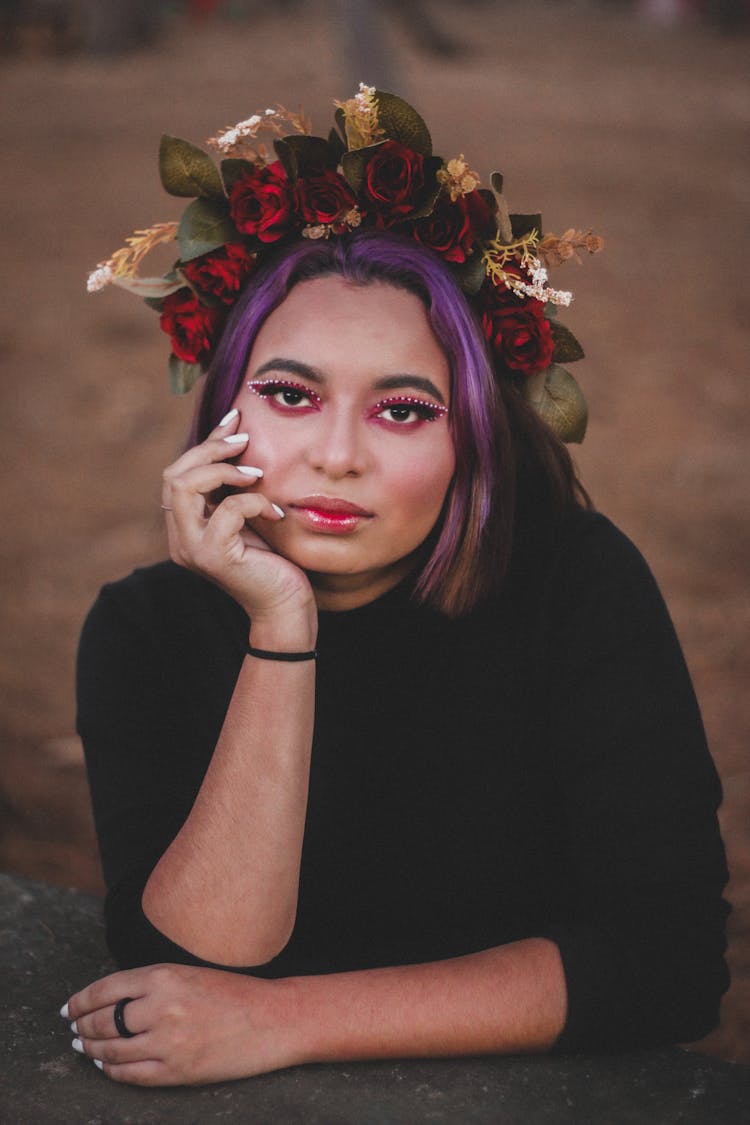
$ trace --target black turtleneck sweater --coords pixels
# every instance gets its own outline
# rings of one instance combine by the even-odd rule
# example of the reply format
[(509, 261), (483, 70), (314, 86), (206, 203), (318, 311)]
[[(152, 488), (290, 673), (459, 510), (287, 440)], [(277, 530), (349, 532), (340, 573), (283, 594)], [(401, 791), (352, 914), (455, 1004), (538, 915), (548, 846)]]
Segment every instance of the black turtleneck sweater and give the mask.
[[(320, 614), (313, 755), (296, 927), (286, 948), (271, 963), (247, 969), (271, 977), (440, 960), (535, 935), (558, 943), (566, 972), (570, 1012), (559, 1046), (568, 1050), (695, 1040), (713, 1027), (728, 975), (723, 961), (726, 869), (715, 813), (721, 795), (687, 672), (665, 606), (644, 561), (629, 541), (600, 515), (577, 511), (557, 531), (528, 537), (499, 596), (455, 622), (412, 602), (407, 583), (356, 611)], [(84, 626), (79, 661), (79, 712), (105, 878), (108, 942), (122, 967), (165, 961), (203, 963), (156, 931), (141, 911), (141, 894), (150, 872), (188, 815), (218, 736), (247, 645), (248, 619), (218, 588), (172, 563), (162, 563), (104, 588)]]

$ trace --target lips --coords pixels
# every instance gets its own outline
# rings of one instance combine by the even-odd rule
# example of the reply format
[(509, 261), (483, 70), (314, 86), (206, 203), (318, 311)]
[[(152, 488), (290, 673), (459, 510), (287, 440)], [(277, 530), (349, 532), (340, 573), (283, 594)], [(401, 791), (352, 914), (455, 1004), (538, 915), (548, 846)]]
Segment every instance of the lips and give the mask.
[(287, 505), (287, 510), (297, 515), (306, 527), (311, 530), (330, 533), (353, 533), (368, 520), (373, 518), (374, 514), (344, 499), (318, 495), (303, 498)]
[(342, 499), (318, 495), (306, 497), (294, 502), (289, 506), (294, 509), (311, 511), (325, 516), (342, 518), (349, 517), (372, 517), (373, 513), (362, 508), (357, 505)]

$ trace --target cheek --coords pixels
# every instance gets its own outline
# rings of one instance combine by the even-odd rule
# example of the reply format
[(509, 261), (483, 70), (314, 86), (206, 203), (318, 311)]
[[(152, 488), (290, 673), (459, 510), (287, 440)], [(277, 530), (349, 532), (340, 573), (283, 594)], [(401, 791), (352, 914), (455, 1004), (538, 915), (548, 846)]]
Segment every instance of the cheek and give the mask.
[(450, 441), (446, 444), (432, 449), (424, 456), (418, 458), (412, 457), (404, 461), (399, 470), (393, 477), (395, 491), (409, 510), (409, 517), (432, 525), (439, 514), (452, 479), (455, 467), (455, 458)]

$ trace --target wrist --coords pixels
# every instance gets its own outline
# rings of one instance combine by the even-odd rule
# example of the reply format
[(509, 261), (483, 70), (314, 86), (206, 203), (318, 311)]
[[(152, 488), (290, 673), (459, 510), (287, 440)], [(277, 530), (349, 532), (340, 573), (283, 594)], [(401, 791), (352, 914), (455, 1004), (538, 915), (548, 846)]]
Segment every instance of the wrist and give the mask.
[(281, 616), (257, 617), (252, 618), (248, 639), (251, 646), (259, 649), (282, 652), (305, 652), (315, 648), (317, 637), (317, 614), (314, 609), (312, 613), (303, 611)]

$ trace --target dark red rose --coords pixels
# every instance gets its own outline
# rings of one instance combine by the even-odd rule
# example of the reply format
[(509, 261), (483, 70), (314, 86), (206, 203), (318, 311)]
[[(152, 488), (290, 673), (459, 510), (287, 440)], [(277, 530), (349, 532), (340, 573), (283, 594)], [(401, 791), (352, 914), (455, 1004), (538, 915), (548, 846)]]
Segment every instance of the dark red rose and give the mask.
[(551, 362), (554, 345), (549, 321), (543, 316), (543, 304), (538, 300), (513, 296), (501, 285), (498, 289), (499, 301), (493, 305), (485, 289), (482, 302), (485, 306), (482, 315), (483, 330), (497, 357), (504, 366), (525, 376), (530, 376), (547, 368)]
[(367, 209), (375, 211), (377, 225), (384, 226), (406, 217), (415, 209), (424, 191), (425, 183), (424, 163), (423, 156), (394, 141), (389, 141), (381, 144), (366, 166), (363, 195)]
[(457, 198), (453, 203), (447, 195), (440, 196), (431, 214), (415, 223), (413, 234), (416, 239), (439, 253), (448, 261), (459, 263), (464, 262), (478, 237), (490, 233), (492, 214), (491, 205), (476, 191)]
[(344, 178), (335, 171), (325, 170), (320, 173), (298, 179), (296, 187), (300, 211), (305, 222), (309, 224), (332, 224), (353, 208), (357, 202), (355, 195)]
[(211, 295), (219, 299), (225, 304), (230, 305), (234, 303), (245, 281), (251, 274), (255, 266), (255, 259), (242, 243), (230, 243), (224, 247), (186, 263), (182, 268), (184, 275), (199, 292)]
[(279, 240), (297, 224), (298, 220), (295, 210), (294, 191), (284, 172), (281, 163), (277, 161), (265, 167), (254, 166), (235, 182), (229, 195), (231, 215), (238, 230), (242, 233), (256, 237), (263, 242), (270, 243)]
[(195, 295), (186, 287), (164, 298), (160, 320), (160, 328), (171, 337), (173, 353), (180, 359), (190, 363), (196, 363), (208, 357), (212, 348), (214, 339), (224, 315), (222, 310), (202, 306)]

